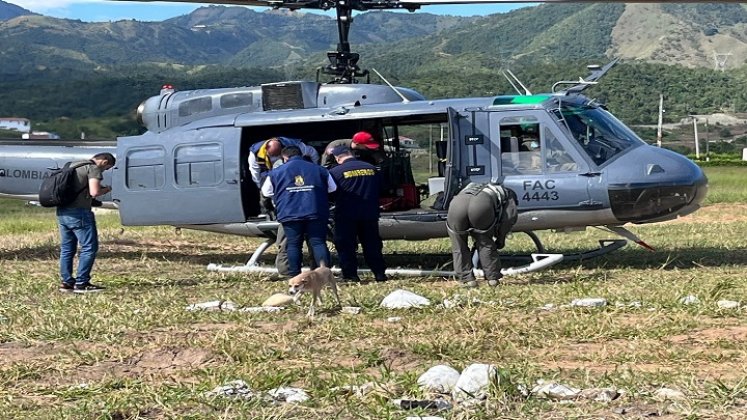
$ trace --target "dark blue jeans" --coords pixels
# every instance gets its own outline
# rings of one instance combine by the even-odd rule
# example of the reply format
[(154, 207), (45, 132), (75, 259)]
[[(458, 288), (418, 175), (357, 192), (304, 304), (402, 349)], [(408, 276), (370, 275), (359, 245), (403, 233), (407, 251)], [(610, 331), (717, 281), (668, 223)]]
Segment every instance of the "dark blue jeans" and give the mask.
[(288, 262), (288, 275), (293, 276), (297, 275), (301, 273), (302, 256), (302, 245), (306, 237), (312, 249), (312, 253), (318, 265), (322, 260), (328, 268), (331, 266), (330, 262), (329, 251), (326, 244), (327, 230), (327, 220), (316, 219), (312, 220), (281, 222), (286, 236), (286, 247)]
[[(78, 208), (57, 208), (57, 219), (61, 237), (60, 250), (60, 274), (63, 282), (70, 285), (75, 284), (83, 285), (90, 282), (91, 272), (98, 249), (98, 239), (96, 223), (94, 215), (90, 209)], [(80, 245), (80, 252), (76, 277), (73, 277), (73, 260), (77, 251), (78, 245)]]
[(382, 252), (383, 245), (379, 232), (378, 219), (356, 220), (351, 217), (341, 217), (337, 216), (335, 220), (334, 241), (338, 255), (343, 278), (353, 279), (357, 277), (357, 260), (356, 253), (359, 240), (366, 263), (376, 278), (384, 278), (386, 267)]

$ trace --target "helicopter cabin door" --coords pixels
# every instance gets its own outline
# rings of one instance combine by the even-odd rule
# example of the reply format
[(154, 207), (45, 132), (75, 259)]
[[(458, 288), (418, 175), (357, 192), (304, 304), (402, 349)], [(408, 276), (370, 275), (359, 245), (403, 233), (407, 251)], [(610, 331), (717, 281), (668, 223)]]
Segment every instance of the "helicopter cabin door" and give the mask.
[(445, 182), (444, 202), (448, 203), (455, 194), (470, 182), (498, 182), (500, 175), (500, 170), (498, 158), (500, 151), (495, 143), (491, 141), (490, 132), (489, 112), (482, 110), (457, 110), (452, 108), (448, 108), (450, 140), (447, 145), (447, 160), (444, 174)]
[(148, 132), (142, 136), (119, 138), (117, 150), (117, 162), (113, 175), (113, 199), (118, 203), (121, 221), (125, 225), (160, 225), (209, 224), (242, 222), (246, 220), (242, 206), (240, 184), (240, 129), (233, 127), (210, 127), (197, 130), (171, 131), (156, 134)]
[(545, 110), (492, 112), (491, 117), (491, 127), (500, 139), (500, 151), (501, 171), (506, 185), (516, 193), (521, 210), (547, 209), (570, 210), (586, 210), (598, 207), (603, 203), (591, 199), (589, 189), (589, 168), (587, 163), (572, 145)]

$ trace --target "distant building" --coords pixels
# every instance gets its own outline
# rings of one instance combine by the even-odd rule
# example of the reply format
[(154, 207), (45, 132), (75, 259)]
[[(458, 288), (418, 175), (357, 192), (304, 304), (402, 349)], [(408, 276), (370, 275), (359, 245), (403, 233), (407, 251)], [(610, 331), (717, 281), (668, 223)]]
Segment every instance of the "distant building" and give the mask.
[(25, 118), (11, 117), (0, 117), (0, 129), (9, 130), (13, 130), (18, 131), (24, 133), (29, 133), (31, 129), (31, 121)]
[[(399, 136), (399, 144), (401, 148), (409, 149), (413, 149), (420, 148), (416, 141), (410, 138), (403, 136)], [(388, 137), (385, 141), (385, 145), (393, 146), (393, 139)]]
[(47, 132), (43, 131), (35, 131), (23, 134), (21, 139), (32, 140), (55, 139), (60, 139), (61, 137), (56, 133)]

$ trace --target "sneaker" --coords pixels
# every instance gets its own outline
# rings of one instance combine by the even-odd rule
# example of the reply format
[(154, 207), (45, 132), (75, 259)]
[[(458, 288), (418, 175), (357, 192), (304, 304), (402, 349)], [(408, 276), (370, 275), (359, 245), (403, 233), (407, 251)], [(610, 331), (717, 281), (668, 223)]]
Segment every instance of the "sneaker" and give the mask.
[(101, 286), (95, 285), (90, 283), (87, 283), (83, 284), (76, 284), (74, 287), (74, 293), (91, 293), (100, 292), (104, 290), (105, 290), (105, 288)]
[(62, 282), (60, 285), (59, 290), (61, 292), (66, 293), (70, 293), (74, 291), (74, 285)]
[(478, 284), (476, 280), (470, 280), (472, 281), (460, 282), (460, 286), (466, 288), (474, 288), (478, 287)]

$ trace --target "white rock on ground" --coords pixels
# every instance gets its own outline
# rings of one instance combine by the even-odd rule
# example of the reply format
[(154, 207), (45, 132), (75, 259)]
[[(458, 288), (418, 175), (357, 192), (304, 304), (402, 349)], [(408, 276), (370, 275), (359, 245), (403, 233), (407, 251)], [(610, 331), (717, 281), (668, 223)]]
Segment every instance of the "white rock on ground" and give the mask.
[(607, 305), (607, 300), (604, 298), (583, 298), (581, 299), (574, 299), (571, 303), (572, 306), (579, 307), (603, 307)]
[(240, 309), (239, 308), (239, 312), (252, 313), (271, 313), (283, 311), (284, 307), (245, 307)]
[(282, 307), (290, 305), (293, 301), (293, 297), (287, 294), (281, 293), (275, 293), (266, 299), (261, 305), (263, 307)]
[(445, 394), (449, 394), (452, 392), (460, 377), (460, 372), (448, 365), (438, 365), (430, 368), (417, 379), (418, 385), (425, 391)]
[(290, 387), (280, 387), (267, 391), (267, 395), (273, 399), (274, 401), (290, 403), (301, 403), (306, 401), (310, 398), (306, 392), (303, 389)]
[(250, 399), (254, 397), (254, 393), (243, 380), (235, 380), (225, 384), (227, 385), (218, 386), (212, 390), (205, 393), (206, 396), (211, 397), (219, 396), (228, 397), (236, 397), (246, 399)]
[(698, 304), (700, 301), (696, 296), (692, 295), (687, 295), (679, 300), (680, 304), (687, 305)]
[(431, 303), (427, 298), (409, 291), (401, 289), (397, 289), (383, 299), (380, 305), (382, 307), (392, 309), (401, 309), (415, 307), (429, 306)]
[(685, 394), (680, 391), (668, 388), (661, 388), (654, 392), (655, 397), (660, 400), (680, 400), (685, 398)]
[(387, 320), (387, 322), (392, 323), (398, 323), (402, 321), (402, 317), (388, 317)]
[(350, 314), (360, 314), (363, 308), (359, 307), (346, 306), (341, 308), (341, 312), (343, 313)]
[(740, 306), (739, 302), (735, 301), (727, 300), (720, 300), (716, 303), (720, 309), (738, 309)]
[(472, 364), (465, 369), (461, 374), (452, 392), (452, 396), (456, 400), (483, 399), (487, 397), (487, 393), (491, 378), (495, 376), (497, 372), (497, 368), (491, 364)]
[(233, 302), (229, 301), (215, 300), (217, 301), (212, 301), (194, 304), (188, 305), (185, 309), (188, 311), (234, 311), (239, 307)]
[(554, 400), (571, 400), (577, 398), (580, 394), (582, 390), (575, 388), (563, 384), (553, 383), (546, 383), (543, 381), (538, 381), (538, 385), (532, 389), (531, 394), (534, 395)]

